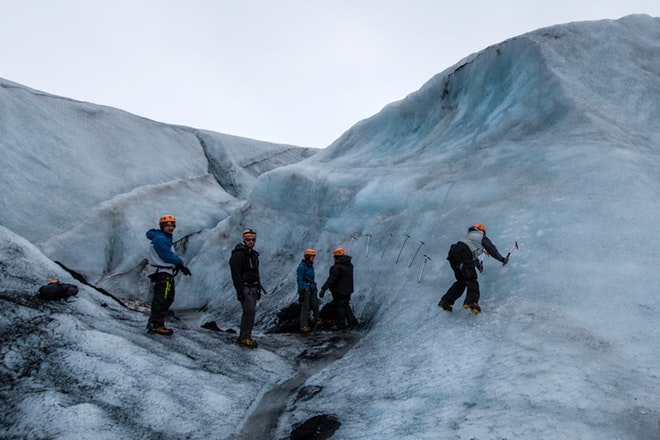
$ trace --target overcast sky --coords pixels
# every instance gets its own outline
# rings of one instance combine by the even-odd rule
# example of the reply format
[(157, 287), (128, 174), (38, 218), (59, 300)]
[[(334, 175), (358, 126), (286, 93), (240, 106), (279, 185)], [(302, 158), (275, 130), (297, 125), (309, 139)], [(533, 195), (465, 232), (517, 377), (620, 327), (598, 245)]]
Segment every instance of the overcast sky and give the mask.
[(500, 0), (491, 2), (471, 0), (180, 0), (0, 0), (0, 77), (57, 95), (114, 107), (158, 121), (194, 127), (267, 141), (321, 148), (327, 146), (358, 121), (377, 113), (382, 107), (420, 88), (429, 79), (466, 56), (506, 39), (542, 27), (566, 22), (621, 17), (635, 12), (660, 17), (660, 0)]

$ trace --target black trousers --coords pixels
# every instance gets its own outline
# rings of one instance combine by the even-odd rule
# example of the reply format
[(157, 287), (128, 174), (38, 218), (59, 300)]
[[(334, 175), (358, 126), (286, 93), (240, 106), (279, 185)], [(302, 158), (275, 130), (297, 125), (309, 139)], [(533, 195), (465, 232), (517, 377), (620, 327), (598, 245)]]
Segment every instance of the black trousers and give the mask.
[(456, 280), (442, 297), (441, 302), (447, 305), (453, 305), (456, 300), (460, 297), (467, 287), (467, 293), (464, 303), (469, 304), (478, 303), (480, 296), (479, 284), (477, 277), (477, 270), (474, 263), (474, 259), (471, 251), (465, 243), (457, 242), (451, 249), (447, 258), (453, 271)]
[(150, 327), (163, 327), (164, 325), (166, 315), (174, 300), (175, 294), (175, 287), (174, 278), (172, 275), (164, 273), (158, 273), (151, 276), (152, 283), (153, 297), (151, 307), (151, 312), (148, 325)]
[(337, 319), (337, 327), (342, 328), (350, 327), (350, 328), (358, 326), (358, 321), (353, 312), (350, 305), (350, 296), (337, 296), (333, 295), (333, 303), (336, 311)]
[(243, 286), (241, 303), (242, 309), (242, 313), (240, 326), (239, 341), (252, 338), (252, 330), (253, 330), (256, 313), (256, 307), (257, 303), (260, 298), (260, 287), (258, 286)]

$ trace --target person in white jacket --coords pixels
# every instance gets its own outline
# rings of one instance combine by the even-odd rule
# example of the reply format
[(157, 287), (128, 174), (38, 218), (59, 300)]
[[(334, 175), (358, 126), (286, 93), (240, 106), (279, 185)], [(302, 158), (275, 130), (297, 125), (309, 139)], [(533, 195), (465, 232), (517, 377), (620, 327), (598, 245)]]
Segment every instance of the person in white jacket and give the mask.
[(453, 271), (456, 280), (441, 299), (437, 306), (450, 313), (454, 303), (463, 293), (467, 287), (467, 292), (463, 306), (476, 314), (482, 312), (479, 304), (480, 294), (477, 271), (482, 272), (483, 267), (479, 257), (485, 251), (492, 257), (506, 265), (509, 257), (503, 257), (492, 242), (486, 235), (486, 229), (483, 224), (478, 223), (469, 228), (466, 237), (451, 245), (447, 258)]
[(174, 332), (165, 326), (165, 317), (174, 300), (175, 292), (174, 276), (180, 271), (185, 275), (191, 275), (190, 270), (184, 265), (184, 261), (175, 254), (173, 246), (173, 233), (176, 226), (176, 219), (170, 215), (162, 215), (159, 220), (160, 229), (150, 229), (146, 234), (151, 243), (147, 274), (152, 282), (153, 297), (150, 316), (147, 326), (147, 332), (168, 336)]

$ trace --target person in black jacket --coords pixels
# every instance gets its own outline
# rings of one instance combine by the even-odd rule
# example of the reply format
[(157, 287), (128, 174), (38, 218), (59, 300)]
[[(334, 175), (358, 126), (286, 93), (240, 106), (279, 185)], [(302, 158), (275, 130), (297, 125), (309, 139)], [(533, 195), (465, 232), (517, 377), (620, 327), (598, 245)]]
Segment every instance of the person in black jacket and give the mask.
[(466, 297), (463, 305), (465, 309), (469, 309), (475, 314), (481, 313), (481, 308), (478, 302), (480, 298), (479, 284), (477, 278), (477, 270), (482, 273), (483, 267), (479, 257), (485, 250), (492, 257), (506, 265), (509, 257), (503, 257), (492, 242), (486, 235), (486, 227), (482, 224), (478, 223), (469, 228), (466, 236), (461, 240), (451, 245), (447, 259), (450, 263), (456, 280), (441, 299), (437, 306), (451, 313), (453, 304), (463, 293), (467, 287)]
[(247, 229), (242, 233), (243, 242), (236, 245), (232, 252), (229, 262), (233, 284), (236, 291), (238, 301), (240, 301), (242, 308), (242, 313), (239, 336), (237, 341), (240, 346), (251, 348), (256, 348), (258, 344), (252, 338), (252, 331), (254, 324), (257, 302), (260, 298), (261, 294), (261, 287), (259, 273), (259, 254), (254, 248), (256, 241), (256, 232), (251, 229)]
[(338, 248), (333, 252), (334, 258), (334, 263), (329, 270), (329, 274), (328, 278), (322, 287), (319, 296), (323, 298), (327, 289), (331, 291), (333, 298), (333, 303), (339, 319), (333, 327), (333, 331), (348, 328), (358, 327), (358, 322), (350, 307), (350, 303), (351, 295), (354, 291), (353, 265), (351, 261), (352, 257), (345, 254), (344, 248)]

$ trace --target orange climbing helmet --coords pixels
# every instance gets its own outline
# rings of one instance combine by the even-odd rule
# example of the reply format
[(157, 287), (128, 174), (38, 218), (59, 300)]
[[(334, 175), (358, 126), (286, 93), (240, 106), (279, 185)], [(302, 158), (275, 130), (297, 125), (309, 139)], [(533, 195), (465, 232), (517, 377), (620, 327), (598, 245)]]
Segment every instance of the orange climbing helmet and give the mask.
[(168, 223), (168, 222), (175, 223), (176, 225), (176, 220), (174, 216), (170, 215), (162, 215), (159, 220), (159, 224)]
[(485, 234), (486, 234), (486, 229), (484, 225), (480, 223), (476, 223), (474, 226), (474, 228), (481, 231)]
[(309, 248), (311, 249), (306, 249), (304, 252), (304, 257), (311, 256), (316, 256), (316, 252), (313, 249)]
[(346, 255), (345, 254), (345, 250), (342, 248), (336, 248), (333, 253), (334, 257), (338, 257)]

